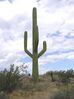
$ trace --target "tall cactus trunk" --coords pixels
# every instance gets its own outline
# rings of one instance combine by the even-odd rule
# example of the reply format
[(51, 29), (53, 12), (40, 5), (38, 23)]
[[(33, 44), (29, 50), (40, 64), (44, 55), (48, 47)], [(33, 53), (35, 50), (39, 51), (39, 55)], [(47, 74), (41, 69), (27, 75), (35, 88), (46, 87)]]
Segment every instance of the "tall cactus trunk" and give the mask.
[(38, 66), (38, 57), (36, 53), (33, 58), (33, 59), (32, 63), (33, 61), (32, 66), (33, 66), (32, 69), (32, 76), (35, 81), (38, 81), (39, 77)]
[(32, 27), (32, 45), (33, 45), (32, 49), (33, 53), (32, 51), (33, 54), (30, 53), (27, 49), (27, 31), (25, 31), (24, 36), (24, 49), (27, 54), (32, 58), (32, 76), (35, 81), (38, 81), (39, 77), (38, 63), (38, 59), (46, 50), (46, 43), (44, 40), (43, 45), (43, 49), (39, 52), (41, 53), (38, 53), (38, 49), (39, 37), (38, 29), (37, 22), (37, 12), (35, 7), (33, 8), (32, 19), (33, 20), (32, 24), (33, 22)]
[(33, 51), (33, 56), (32, 67), (33, 65), (32, 70), (32, 75), (34, 79), (34, 80), (38, 80), (39, 77), (37, 76), (39, 75), (38, 70), (38, 41), (39, 43), (38, 37), (38, 33), (37, 20), (37, 15), (36, 8), (33, 8), (32, 17), (32, 22), (33, 20), (32, 24), (33, 22), (32, 31), (33, 35), (32, 33), (33, 39), (32, 38), (33, 42), (32, 40), (33, 45), (33, 49), (32, 47)]

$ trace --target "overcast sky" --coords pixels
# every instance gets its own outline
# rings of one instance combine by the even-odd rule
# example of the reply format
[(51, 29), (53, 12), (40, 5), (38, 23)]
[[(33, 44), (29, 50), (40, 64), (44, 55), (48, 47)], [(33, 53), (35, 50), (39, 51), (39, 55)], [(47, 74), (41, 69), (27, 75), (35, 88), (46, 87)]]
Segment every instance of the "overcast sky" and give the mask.
[(20, 65), (18, 64), (26, 63), (29, 67), (28, 66), (28, 71), (31, 72), (32, 67), (31, 69), (32, 60), (24, 51), (24, 46), (23, 42), (24, 38), (24, 31), (28, 31), (28, 48), (31, 53), (32, 51), (32, 13), (32, 9), (33, 7), (37, 7), (37, 14), (39, 30), (39, 52), (42, 48), (43, 43), (44, 39), (47, 43), (47, 50), (39, 59), (39, 67), (40, 73), (45, 73), (46, 71), (53, 70), (60, 70), (74, 69), (74, 0), (0, 0), (0, 70), (7, 67), (8, 69), (9, 65), (14, 63)]

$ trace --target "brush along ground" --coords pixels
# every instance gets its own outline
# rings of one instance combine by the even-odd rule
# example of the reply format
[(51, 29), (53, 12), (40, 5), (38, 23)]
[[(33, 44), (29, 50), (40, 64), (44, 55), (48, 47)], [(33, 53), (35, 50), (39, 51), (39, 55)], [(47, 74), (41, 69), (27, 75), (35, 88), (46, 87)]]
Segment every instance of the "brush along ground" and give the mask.
[(40, 79), (39, 83), (38, 81), (37, 83), (32, 81), (32, 79), (28, 78), (24, 78), (22, 81), (22, 88), (18, 90), (17, 90), (10, 94), (10, 99), (48, 99), (49, 95), (53, 95), (51, 94), (56, 92), (55, 91), (59, 90), (56, 88), (56, 84), (53, 82), (52, 84), (51, 79), (52, 78), (45, 76), (41, 76)]
[[(22, 88), (18, 90), (17, 90), (10, 94), (10, 99), (52, 99), (50, 97), (60, 90), (61, 89), (63, 89), (67, 87), (64, 85), (58, 84), (57, 81), (52, 82), (51, 79), (52, 78), (48, 75), (44, 75), (40, 77), (40, 81), (36, 83), (37, 82), (33, 82), (31, 78), (27, 78), (23, 79), (22, 84)], [(70, 85), (72, 84), (69, 84), (69, 88), (70, 86), (74, 86), (74, 84)], [(55, 77), (56, 78), (57, 78), (56, 74)], [(56, 85), (57, 84), (59, 85)]]
[[(47, 85), (45, 84), (40, 87), (38, 83), (36, 88), (35, 86), (31, 91), (31, 89), (27, 91), (23, 90), (14, 91), (10, 96), (11, 96), (11, 99), (49, 99), (47, 98), (59, 90), (57, 89), (55, 84), (53, 83), (49, 84), (49, 83), (46, 83), (50, 85)], [(41, 85), (41, 84), (40, 83), (40, 85)], [(48, 86), (48, 87), (47, 88), (47, 86)], [(41, 89), (41, 87), (42, 87), (42, 88)], [(42, 91), (42, 89), (43, 89), (43, 90)]]

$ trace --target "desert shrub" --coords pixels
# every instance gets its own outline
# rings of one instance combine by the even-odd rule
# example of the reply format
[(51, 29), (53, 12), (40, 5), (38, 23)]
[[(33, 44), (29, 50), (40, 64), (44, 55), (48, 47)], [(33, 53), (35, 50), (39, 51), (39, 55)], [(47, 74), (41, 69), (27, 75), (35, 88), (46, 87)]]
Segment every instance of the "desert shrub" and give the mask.
[(18, 67), (14, 68), (14, 64), (12, 65), (11, 65), (9, 70), (5, 69), (4, 70), (0, 72), (0, 91), (12, 92), (15, 88), (16, 90), (16, 87), (20, 84), (19, 77), (20, 77)]
[(59, 81), (63, 83), (64, 84), (68, 85), (69, 82), (70, 84), (70, 74), (68, 72), (64, 71), (60, 71), (58, 74)]
[(74, 78), (74, 72), (71, 68), (70, 70), (64, 71), (60, 71), (58, 72), (58, 76), (59, 80), (63, 83), (69, 83), (70, 82), (70, 78)]
[(70, 77), (74, 77), (74, 73), (73, 69), (69, 69), (71, 70), (67, 70), (66, 74)]
[(74, 99), (74, 87), (72, 88), (71, 88), (63, 90), (60, 91), (50, 98), (51, 99)]

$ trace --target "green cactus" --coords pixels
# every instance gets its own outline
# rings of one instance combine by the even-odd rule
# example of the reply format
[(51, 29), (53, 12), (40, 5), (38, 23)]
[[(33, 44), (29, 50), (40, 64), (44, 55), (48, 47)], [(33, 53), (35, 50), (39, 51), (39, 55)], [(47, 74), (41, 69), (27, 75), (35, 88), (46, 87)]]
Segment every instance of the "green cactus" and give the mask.
[(32, 38), (33, 45), (32, 49), (33, 53), (32, 55), (27, 49), (27, 31), (25, 31), (24, 36), (24, 49), (27, 54), (32, 58), (32, 66), (33, 64), (32, 69), (32, 75), (33, 79), (37, 81), (39, 78), (38, 65), (38, 59), (46, 50), (46, 41), (43, 42), (43, 48), (40, 53), (38, 53), (38, 49), (39, 37), (38, 31), (37, 20), (37, 11), (35, 7), (33, 8), (32, 19), (33, 17), (32, 31), (33, 35), (32, 33), (33, 40)]

